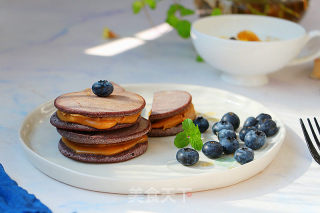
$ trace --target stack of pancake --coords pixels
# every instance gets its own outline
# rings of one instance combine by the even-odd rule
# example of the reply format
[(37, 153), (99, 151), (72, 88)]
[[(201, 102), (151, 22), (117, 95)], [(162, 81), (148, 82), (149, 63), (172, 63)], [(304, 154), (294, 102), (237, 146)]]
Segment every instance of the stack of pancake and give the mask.
[(192, 102), (192, 98), (191, 94), (185, 91), (177, 90), (170, 90), (166, 91), (161, 91), (154, 93), (153, 101), (152, 105), (152, 109), (149, 116), (149, 119), (151, 123), (152, 129), (149, 134), (149, 136), (157, 137), (170, 136), (175, 135), (180, 132), (183, 131), (182, 126), (182, 122), (186, 119), (190, 119), (194, 120), (196, 117), (196, 113), (193, 106)]
[(148, 144), (148, 139), (147, 135), (151, 128), (150, 122), (140, 116), (141, 112), (145, 106), (145, 102), (144, 98), (137, 94), (126, 91), (116, 84), (112, 83), (114, 87), (113, 93), (107, 97), (99, 97), (94, 94), (90, 88), (79, 92), (67, 93), (56, 98), (54, 104), (57, 110), (51, 117), (50, 121), (52, 125), (56, 127), (58, 132), (62, 136), (58, 146), (60, 152), (67, 157), (78, 161), (94, 163), (112, 163), (125, 161), (136, 157), (142, 154), (147, 150)]

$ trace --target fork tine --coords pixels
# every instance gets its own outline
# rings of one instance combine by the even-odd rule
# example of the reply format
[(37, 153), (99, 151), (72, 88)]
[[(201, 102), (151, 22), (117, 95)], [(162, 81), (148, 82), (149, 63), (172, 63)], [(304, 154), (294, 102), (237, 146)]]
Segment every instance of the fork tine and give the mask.
[(308, 146), (308, 148), (312, 156), (317, 163), (320, 164), (320, 156), (317, 152), (311, 140), (304, 124), (302, 119), (300, 117), (300, 122), (303, 132), (306, 142)]
[(304, 135), (307, 142), (307, 144), (310, 140), (311, 142), (311, 140), (305, 126), (302, 119), (300, 117), (300, 122), (303, 132)]
[(320, 143), (315, 132), (313, 127), (309, 118), (307, 120), (312, 133), (316, 143), (319, 149), (320, 149)]
[(314, 116), (314, 121), (318, 130), (318, 131), (320, 135), (320, 127), (318, 123), (316, 118)]

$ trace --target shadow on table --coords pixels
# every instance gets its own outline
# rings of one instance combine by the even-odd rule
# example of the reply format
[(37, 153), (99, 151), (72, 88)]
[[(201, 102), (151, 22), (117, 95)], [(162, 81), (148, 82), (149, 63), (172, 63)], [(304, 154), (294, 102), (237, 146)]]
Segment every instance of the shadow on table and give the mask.
[(256, 197), (276, 191), (287, 186), (305, 173), (311, 165), (312, 158), (304, 142), (292, 129), (287, 126), (287, 134), (284, 143), (277, 156), (266, 169), (257, 175), (245, 181), (235, 185), (219, 189), (206, 191), (193, 194), (192, 197), (196, 198), (198, 193), (202, 198), (205, 197), (217, 201), (221, 200), (222, 201), (241, 200), (247, 198)]

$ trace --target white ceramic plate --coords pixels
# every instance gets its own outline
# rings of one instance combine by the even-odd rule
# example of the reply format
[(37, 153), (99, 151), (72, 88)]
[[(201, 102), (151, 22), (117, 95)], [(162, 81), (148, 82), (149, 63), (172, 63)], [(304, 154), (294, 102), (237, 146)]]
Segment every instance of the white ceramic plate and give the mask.
[[(238, 114), (242, 122), (249, 116), (255, 116), (262, 112), (270, 113), (280, 128), (276, 136), (267, 139), (267, 143), (259, 150), (255, 152), (255, 160), (247, 164), (241, 165), (234, 161), (232, 155), (228, 155), (216, 160), (212, 160), (200, 153), (200, 160), (196, 165), (189, 167), (182, 166), (175, 159), (177, 149), (173, 144), (174, 137), (149, 138), (149, 146), (147, 152), (139, 157), (126, 162), (111, 164), (90, 164), (78, 162), (65, 157), (59, 152), (57, 147), (60, 137), (56, 130), (49, 122), (49, 118), (54, 111), (53, 101), (45, 103), (37, 108), (27, 116), (21, 128), (21, 143), (27, 157), (34, 166), (47, 175), (59, 181), (73, 186), (96, 191), (129, 194), (164, 194), (189, 192), (205, 190), (223, 187), (238, 183), (249, 178), (262, 171), (269, 164), (279, 151), (285, 137), (285, 128), (282, 122), (271, 112), (261, 104), (242, 96), (213, 88), (190, 85), (162, 84), (139, 84), (123, 86), (128, 90), (135, 92), (143, 96), (147, 103), (144, 116), (149, 112), (154, 91), (177, 89), (189, 91), (193, 97), (193, 103), (197, 112), (204, 114), (211, 120), (221, 117), (224, 113), (232, 111)], [(212, 133), (211, 126), (203, 136), (204, 142), (215, 138)]]

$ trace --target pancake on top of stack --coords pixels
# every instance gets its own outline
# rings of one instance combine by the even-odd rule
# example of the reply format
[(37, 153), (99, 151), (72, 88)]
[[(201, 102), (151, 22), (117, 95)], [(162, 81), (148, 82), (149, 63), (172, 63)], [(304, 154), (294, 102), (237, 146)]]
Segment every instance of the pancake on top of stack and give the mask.
[(52, 125), (56, 127), (58, 132), (62, 137), (59, 143), (59, 151), (65, 156), (79, 161), (95, 163), (112, 163), (125, 161), (136, 157), (142, 154), (147, 150), (148, 142), (147, 134), (151, 128), (149, 121), (141, 117), (140, 115), (145, 106), (145, 102), (144, 98), (137, 94), (125, 90), (115, 83), (112, 83), (114, 90), (108, 97), (100, 97), (94, 94), (92, 89), (86, 89), (82, 91), (64, 94), (55, 99), (54, 104), (57, 110), (51, 117), (50, 121)]
[(171, 136), (183, 131), (182, 126), (182, 122), (186, 119), (190, 119), (194, 120), (196, 118), (196, 114), (192, 102), (192, 95), (185, 91), (175, 90), (170, 91), (161, 91), (154, 93), (152, 108), (149, 117), (151, 124), (152, 128), (148, 135), (154, 137)]

